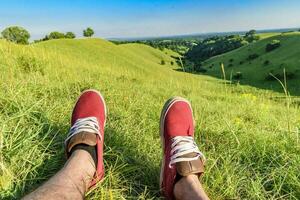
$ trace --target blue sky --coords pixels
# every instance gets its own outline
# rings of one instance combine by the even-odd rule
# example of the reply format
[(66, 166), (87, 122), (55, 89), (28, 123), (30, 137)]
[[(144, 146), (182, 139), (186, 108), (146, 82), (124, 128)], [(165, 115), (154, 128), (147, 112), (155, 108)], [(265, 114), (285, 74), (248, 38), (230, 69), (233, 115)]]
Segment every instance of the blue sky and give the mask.
[(96, 36), (105, 38), (120, 37), (137, 37), (187, 34), (213, 32), (236, 31), (254, 29), (286, 28), (295, 27), (300, 27), (300, 0), (251, 0), (247, 1), (241, 0), (163, 0), (73, 0), (60, 1), (56, 0), (6, 0), (4, 1), (0, 0), (0, 30), (11, 25), (17, 25), (22, 26), (29, 30), (33, 39), (39, 38), (52, 31), (74, 31), (78, 36), (82, 36), (82, 30), (88, 26), (94, 28)]

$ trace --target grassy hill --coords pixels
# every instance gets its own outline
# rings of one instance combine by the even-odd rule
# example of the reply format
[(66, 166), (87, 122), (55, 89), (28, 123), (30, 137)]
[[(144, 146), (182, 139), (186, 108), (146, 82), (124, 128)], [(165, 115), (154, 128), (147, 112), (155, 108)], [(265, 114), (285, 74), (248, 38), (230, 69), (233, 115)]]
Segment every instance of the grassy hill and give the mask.
[[(300, 148), (299, 133), (300, 125), (299, 106), (289, 99), (274, 99), (277, 93), (247, 86), (233, 85), (226, 85), (221, 81), (212, 77), (183, 73), (172, 69), (177, 67), (170, 65), (172, 52), (165, 53), (147, 46), (135, 44), (117, 45), (98, 39), (86, 40), (53, 40), (27, 46), (20, 46), (0, 40), (0, 199), (17, 199), (35, 188), (59, 170), (65, 163), (63, 143), (69, 128), (69, 124), (72, 107), (81, 91), (88, 88), (99, 89), (105, 97), (108, 108), (108, 120), (105, 133), (105, 161), (106, 175), (104, 181), (87, 195), (87, 199), (159, 199), (159, 176), (161, 156), (161, 148), (159, 134), (159, 117), (162, 106), (169, 97), (177, 95), (190, 99), (193, 105), (196, 122), (196, 141), (208, 159), (205, 176), (202, 181), (211, 199), (300, 199)], [(224, 56), (225, 62), (234, 52)], [(165, 65), (160, 65), (162, 58), (166, 61)], [(247, 54), (240, 54), (241, 59)]]
[(259, 39), (263, 39), (275, 36), (282, 34), (279, 32), (267, 32), (265, 33), (259, 33), (255, 35), (259, 36)]
[[(270, 34), (262, 34), (264, 39), (219, 56), (214, 57), (208, 60), (204, 64), (208, 74), (217, 77), (223, 77), (219, 63), (224, 63), (227, 76), (227, 80), (234, 76), (238, 72), (242, 72), (242, 77), (239, 82), (242, 84), (246, 84), (262, 88), (275, 90), (276, 91), (284, 91), (277, 81), (269, 75), (270, 73), (277, 77), (283, 81), (284, 74), (283, 71), (286, 70), (287, 83), (289, 92), (293, 95), (300, 95), (300, 32), (295, 32), (291, 33), (278, 34), (274, 33)], [(282, 46), (270, 52), (265, 52), (266, 45), (273, 40), (280, 40)], [(249, 59), (249, 55), (257, 54), (258, 57), (253, 59)]]

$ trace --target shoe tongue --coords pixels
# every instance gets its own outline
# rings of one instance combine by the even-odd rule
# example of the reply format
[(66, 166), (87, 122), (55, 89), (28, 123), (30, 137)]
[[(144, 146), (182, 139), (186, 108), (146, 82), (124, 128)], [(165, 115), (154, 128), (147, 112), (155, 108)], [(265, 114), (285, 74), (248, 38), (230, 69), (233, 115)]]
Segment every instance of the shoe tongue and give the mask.
[(67, 144), (66, 151), (67, 149), (67, 154), (71, 152), (72, 148), (79, 144), (85, 144), (91, 146), (96, 146), (97, 142), (97, 138), (96, 134), (87, 132), (80, 132), (72, 137)]
[[(200, 156), (198, 159), (190, 161), (184, 161), (176, 163), (176, 169), (178, 174), (182, 176), (187, 176), (191, 174), (195, 174), (199, 176), (203, 173), (204, 173), (204, 163)], [(190, 153), (183, 156), (182, 157), (188, 158), (192, 158), (198, 155), (195, 153)]]

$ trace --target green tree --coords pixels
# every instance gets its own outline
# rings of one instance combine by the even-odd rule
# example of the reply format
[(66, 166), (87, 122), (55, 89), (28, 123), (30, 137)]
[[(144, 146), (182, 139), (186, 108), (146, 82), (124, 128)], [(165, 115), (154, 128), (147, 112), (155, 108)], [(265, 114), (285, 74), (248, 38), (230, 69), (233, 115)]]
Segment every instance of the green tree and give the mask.
[(281, 43), (280, 44), (280, 40), (272, 40), (271, 42), (266, 45), (266, 52), (268, 52), (272, 51), (277, 48), (280, 47)]
[(84, 38), (85, 37), (92, 37), (90, 36), (94, 35), (94, 30), (92, 28), (88, 27), (87, 29), (83, 31)]
[(248, 31), (245, 35), (246, 37), (251, 35), (255, 35), (257, 33), (256, 30), (252, 30)]
[(60, 39), (65, 38), (65, 34), (60, 32), (54, 31), (55, 32), (51, 32), (48, 37), (50, 40), (53, 39)]
[(77, 36), (72, 32), (68, 32), (65, 34), (65, 38), (73, 39)]
[(256, 30), (252, 30), (248, 31), (245, 35), (245, 40), (249, 42), (249, 43), (259, 40), (259, 36), (255, 34), (257, 33)]
[(3, 30), (1, 34), (2, 34), (3, 38), (7, 39), (9, 41), (14, 42), (20, 44), (26, 44), (30, 43), (28, 41), (30, 37), (30, 35), (28, 31), (21, 27), (17, 26), (11, 26), (13, 27), (9, 27), (4, 30)]

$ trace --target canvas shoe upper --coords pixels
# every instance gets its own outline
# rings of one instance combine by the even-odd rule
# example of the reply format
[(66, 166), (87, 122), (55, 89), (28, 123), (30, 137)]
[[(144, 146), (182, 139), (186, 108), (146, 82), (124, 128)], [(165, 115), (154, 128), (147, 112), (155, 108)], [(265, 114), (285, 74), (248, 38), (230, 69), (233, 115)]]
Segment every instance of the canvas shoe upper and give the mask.
[(181, 176), (186, 176), (190, 174), (196, 174), (200, 176), (204, 171), (204, 165), (205, 157), (199, 150), (194, 140), (194, 122), (191, 105), (187, 100), (179, 97), (175, 97), (167, 101), (161, 113), (160, 126), (160, 132), (163, 149), (163, 159), (161, 168), (160, 185), (163, 196), (167, 199), (174, 199), (173, 190), (177, 178)]
[(71, 122), (71, 127), (68, 135), (65, 141), (66, 153), (69, 158), (73, 148), (78, 144), (84, 144), (96, 147), (97, 160), (97, 164), (95, 176), (90, 185), (91, 188), (93, 186), (104, 177), (103, 149), (104, 141), (104, 127), (105, 127), (107, 111), (104, 99), (98, 91), (94, 90), (86, 90), (81, 94), (76, 103), (72, 113)]

